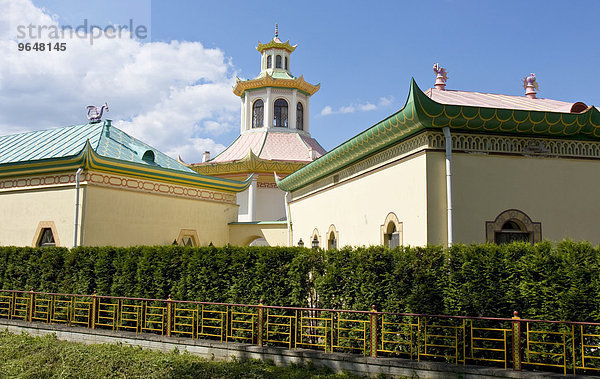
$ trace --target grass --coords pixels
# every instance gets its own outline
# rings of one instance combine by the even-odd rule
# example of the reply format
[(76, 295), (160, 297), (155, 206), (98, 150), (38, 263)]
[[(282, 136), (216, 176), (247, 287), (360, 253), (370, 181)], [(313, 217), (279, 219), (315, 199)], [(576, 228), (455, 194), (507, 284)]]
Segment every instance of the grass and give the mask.
[(211, 361), (183, 352), (174, 351), (165, 353), (128, 346), (113, 344), (103, 344), (89, 345), (59, 340), (53, 335), (34, 337), (27, 334), (15, 334), (0, 330), (0, 377), (19, 378), (145, 378), (268, 378), (359, 378), (348, 374), (333, 374), (330, 370), (314, 367), (310, 365), (302, 366), (297, 365), (281, 367), (255, 360), (247, 361)]

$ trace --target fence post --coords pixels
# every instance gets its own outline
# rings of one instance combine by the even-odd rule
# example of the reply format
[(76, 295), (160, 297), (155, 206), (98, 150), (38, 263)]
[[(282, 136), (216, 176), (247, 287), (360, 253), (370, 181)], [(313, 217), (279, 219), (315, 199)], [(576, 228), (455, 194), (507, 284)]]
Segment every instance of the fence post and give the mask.
[(29, 295), (29, 305), (27, 315), (27, 320), (28, 322), (32, 322), (33, 316), (33, 311), (35, 307), (34, 303), (35, 301), (35, 295), (32, 288), (31, 290), (30, 288)]
[(372, 309), (370, 315), (370, 356), (373, 358), (377, 358), (377, 345), (378, 341), (377, 336), (377, 310), (375, 305), (372, 305)]
[(520, 318), (517, 311), (514, 311), (514, 315), (511, 319), (516, 320), (512, 322), (512, 340), (513, 370), (517, 371), (521, 371), (522, 366), (521, 364), (522, 360), (521, 353), (521, 325)]
[(168, 296), (167, 303), (167, 311), (166, 330), (166, 335), (170, 337), (171, 335), (172, 314), (172, 301), (170, 293)]
[(97, 295), (96, 291), (94, 291), (92, 297), (91, 312), (91, 316), (90, 325), (91, 329), (95, 329), (96, 322), (97, 306)]
[(261, 347), (263, 346), (263, 326), (264, 316), (263, 299), (259, 299), (259, 304), (257, 310), (257, 345)]

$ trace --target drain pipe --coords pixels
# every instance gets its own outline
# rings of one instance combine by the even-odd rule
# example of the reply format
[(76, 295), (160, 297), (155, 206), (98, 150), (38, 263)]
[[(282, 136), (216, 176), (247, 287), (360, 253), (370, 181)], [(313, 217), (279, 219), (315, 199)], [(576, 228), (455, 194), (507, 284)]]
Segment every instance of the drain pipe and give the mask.
[(80, 196), (80, 175), (84, 168), (78, 168), (75, 174), (75, 187), (76, 191), (75, 210), (74, 234), (73, 241), (73, 247), (78, 247), (78, 240), (79, 218)]
[(291, 222), (290, 217), (289, 202), (289, 198), (290, 194), (287, 190), (284, 197), (284, 199), (285, 205), (284, 203), (285, 208), (287, 224), (287, 246), (290, 247), (291, 245)]
[(446, 180), (447, 204), (447, 243), (450, 247), (453, 243), (453, 226), (452, 185), (452, 139), (449, 127), (442, 127), (445, 139), (445, 151), (446, 155), (445, 158)]

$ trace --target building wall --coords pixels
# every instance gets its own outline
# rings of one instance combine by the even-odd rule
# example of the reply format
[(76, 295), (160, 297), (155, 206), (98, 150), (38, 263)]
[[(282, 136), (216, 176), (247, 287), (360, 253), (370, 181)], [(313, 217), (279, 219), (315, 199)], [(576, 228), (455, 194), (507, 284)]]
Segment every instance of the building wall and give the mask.
[(40, 222), (53, 222), (58, 240), (56, 245), (71, 247), (73, 243), (75, 202), (75, 191), (74, 186), (65, 186), (63, 187), (31, 188), (14, 191), (4, 191), (0, 193), (0, 209), (3, 216), (0, 219), (0, 245), (9, 246), (33, 246), (39, 241), (33, 241)]
[(447, 245), (447, 206), (445, 158), (445, 152), (433, 151), (427, 151), (426, 155), (427, 157), (427, 240), (429, 245)]
[(381, 244), (381, 227), (390, 211), (395, 213), (403, 228), (403, 244), (408, 245), (427, 245), (427, 156), (423, 153), (419, 153), (371, 172), (344, 181), (315, 193), (298, 198), (293, 194), (294, 200), (290, 203), (294, 246), (301, 237), (305, 245), (309, 247), (313, 231), (316, 227), (320, 236), (322, 247), (326, 246), (326, 235), (332, 223), (339, 234), (338, 246), (352, 245), (356, 246)]
[(235, 223), (229, 225), (230, 235), (230, 244), (237, 246), (247, 246), (256, 239), (263, 238), (265, 239), (269, 246), (287, 246), (288, 242), (287, 231), (287, 222), (259, 222), (257, 223)]
[(284, 201), (285, 192), (275, 187), (260, 187), (260, 181), (256, 199), (256, 217), (258, 221), (277, 221), (286, 217)]
[(496, 155), (466, 154), (456, 153), (453, 160), (454, 188), (455, 241), (467, 243), (482, 243), (486, 241), (485, 221), (493, 221), (503, 211), (514, 208), (518, 209), (525, 213), (535, 222), (541, 222), (542, 239), (556, 241), (568, 238), (575, 240), (587, 240), (595, 244), (600, 243), (600, 227), (598, 223), (600, 212), (600, 203), (597, 199), (597, 190), (600, 186), (600, 160)]
[(125, 246), (142, 245), (162, 245), (171, 244), (179, 235), (182, 229), (196, 231), (199, 245), (207, 245), (211, 242), (217, 246), (229, 243), (229, 223), (237, 220), (237, 205), (205, 201), (95, 186), (88, 186), (85, 191), (85, 206), (83, 220), (83, 235), (82, 244), (98, 246), (105, 245)]

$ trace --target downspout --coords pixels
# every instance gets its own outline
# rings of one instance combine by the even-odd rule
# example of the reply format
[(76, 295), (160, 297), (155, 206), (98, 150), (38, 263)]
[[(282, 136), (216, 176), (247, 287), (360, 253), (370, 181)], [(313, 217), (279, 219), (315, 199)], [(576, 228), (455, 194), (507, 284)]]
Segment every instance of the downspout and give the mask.
[(291, 222), (290, 218), (289, 201), (289, 197), (290, 193), (286, 191), (284, 198), (287, 224), (287, 241), (288, 239), (287, 246), (290, 247), (291, 245)]
[(450, 246), (453, 244), (453, 222), (452, 191), (452, 139), (449, 127), (442, 127), (445, 139), (445, 152), (446, 154), (445, 159), (446, 181), (447, 205), (447, 245)]
[(73, 247), (78, 247), (78, 241), (79, 219), (80, 197), (80, 175), (84, 168), (78, 168), (75, 174), (75, 187), (76, 191), (75, 210), (74, 234), (73, 239)]

